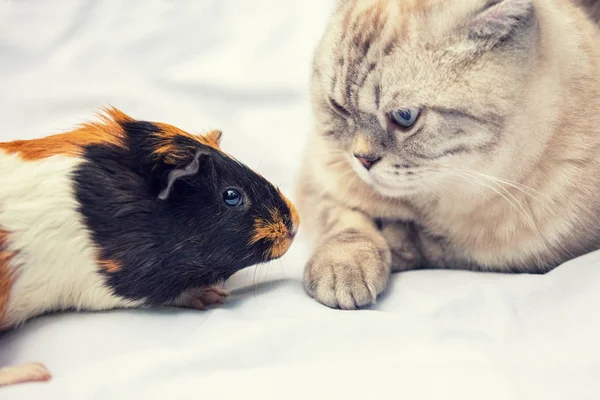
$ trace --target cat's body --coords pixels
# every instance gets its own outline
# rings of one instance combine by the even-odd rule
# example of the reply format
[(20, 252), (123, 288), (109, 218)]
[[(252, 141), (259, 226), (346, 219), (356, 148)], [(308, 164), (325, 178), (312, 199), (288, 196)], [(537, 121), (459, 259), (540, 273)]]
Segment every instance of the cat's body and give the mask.
[(316, 250), (304, 271), (307, 292), (326, 305), (349, 309), (371, 304), (386, 287), (390, 271), (426, 267), (511, 272), (547, 272), (566, 260), (600, 248), (600, 65), (600, 30), (571, 0), (360, 0), (341, 2), (315, 55), (312, 89), (316, 125), (310, 139), (298, 185), (298, 203)]

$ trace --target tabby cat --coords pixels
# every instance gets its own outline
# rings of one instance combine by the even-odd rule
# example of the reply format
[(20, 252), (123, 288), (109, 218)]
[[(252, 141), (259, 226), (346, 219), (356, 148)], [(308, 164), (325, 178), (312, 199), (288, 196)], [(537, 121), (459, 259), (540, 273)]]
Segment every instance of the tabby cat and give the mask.
[(571, 0), (341, 0), (315, 53), (311, 91), (315, 122), (299, 175), (297, 197), (306, 231), (312, 239), (313, 253), (305, 269), (305, 288), (310, 295), (329, 307), (353, 309), (373, 304), (387, 285), (390, 272), (419, 268), (451, 268), (483, 271), (545, 273), (568, 260), (600, 247), (600, 32), (590, 15), (598, 14), (597, 2), (586, 2), (590, 16)]

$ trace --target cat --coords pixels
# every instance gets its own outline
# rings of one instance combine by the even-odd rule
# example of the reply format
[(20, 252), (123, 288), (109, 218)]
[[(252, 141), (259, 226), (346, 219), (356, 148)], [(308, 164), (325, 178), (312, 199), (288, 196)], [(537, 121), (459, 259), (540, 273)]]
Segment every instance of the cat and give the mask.
[(304, 286), (309, 295), (331, 308), (356, 309), (371, 305), (386, 288), (391, 272), (425, 268), (524, 273), (545, 273), (568, 260), (600, 248), (600, 31), (584, 10), (570, 0), (340, 0), (315, 53), (311, 85), (314, 125), (297, 179), (296, 198), (313, 253), (304, 271)]

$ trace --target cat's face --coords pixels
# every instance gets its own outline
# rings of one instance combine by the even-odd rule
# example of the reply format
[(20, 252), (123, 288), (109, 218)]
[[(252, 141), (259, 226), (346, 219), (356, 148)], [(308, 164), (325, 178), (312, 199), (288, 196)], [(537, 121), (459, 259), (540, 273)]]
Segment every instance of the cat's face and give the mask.
[(388, 196), (406, 196), (427, 190), (428, 184), (442, 184), (452, 178), (482, 172), (502, 176), (502, 171), (530, 140), (508, 133), (518, 120), (519, 109), (535, 59), (537, 27), (531, 0), (357, 0), (341, 2), (316, 53), (312, 86), (313, 103), (318, 132), (331, 157), (346, 160), (355, 173), (381, 193)]

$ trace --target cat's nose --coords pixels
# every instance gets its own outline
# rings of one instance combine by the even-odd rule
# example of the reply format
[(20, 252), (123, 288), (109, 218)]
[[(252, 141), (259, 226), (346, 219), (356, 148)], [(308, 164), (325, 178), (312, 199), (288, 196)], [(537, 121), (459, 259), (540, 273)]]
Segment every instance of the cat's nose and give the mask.
[(355, 152), (354, 157), (368, 170), (370, 170), (377, 162), (381, 160), (381, 157), (373, 156), (375, 155), (357, 154)]

